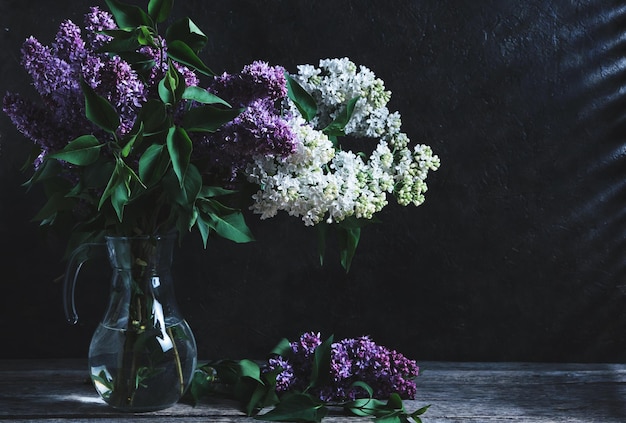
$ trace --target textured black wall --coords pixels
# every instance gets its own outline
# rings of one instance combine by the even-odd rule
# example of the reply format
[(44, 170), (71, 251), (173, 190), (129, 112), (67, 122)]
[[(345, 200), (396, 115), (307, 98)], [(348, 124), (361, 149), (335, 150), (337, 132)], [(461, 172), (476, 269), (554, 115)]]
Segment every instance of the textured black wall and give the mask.
[[(294, 337), (308, 329), (343, 337), (366, 334), (419, 360), (625, 361), (626, 357), (625, 239), (624, 98), (626, 87), (626, 8), (622, 1), (592, 0), (469, 1), (433, 0), (250, 0), (210, 1), (178, 1), (176, 15), (190, 15), (211, 39), (203, 56), (213, 70), (236, 71), (257, 58), (294, 70), (298, 63), (316, 64), (321, 58), (346, 56), (371, 68), (393, 92), (391, 108), (401, 111), (405, 130), (413, 140), (430, 144), (443, 161), (440, 170), (430, 175), (426, 204), (418, 208), (389, 207), (381, 215), (382, 224), (366, 228), (350, 274), (344, 275), (335, 261), (318, 266), (313, 232), (287, 217), (261, 222), (250, 219), (258, 242), (238, 246), (215, 239), (204, 252), (198, 239), (191, 235), (175, 257), (178, 300), (196, 335), (202, 358), (263, 356), (282, 336)], [(105, 302), (108, 280), (98, 259), (89, 264), (80, 282), (78, 304), (83, 319), (77, 328), (64, 325), (59, 282), (52, 281), (63, 273), (62, 240), (43, 240), (30, 220), (43, 200), (37, 192), (26, 194), (21, 186), (25, 176), (18, 171), (28, 146), (5, 117), (0, 116), (0, 231), (1, 237), (0, 356), (84, 356)], [(48, 43), (62, 18), (80, 22), (89, 5), (103, 5), (104, 1), (28, 1), (0, 0), (0, 92), (28, 89), (28, 79), (19, 65), (19, 45), (30, 34)]]

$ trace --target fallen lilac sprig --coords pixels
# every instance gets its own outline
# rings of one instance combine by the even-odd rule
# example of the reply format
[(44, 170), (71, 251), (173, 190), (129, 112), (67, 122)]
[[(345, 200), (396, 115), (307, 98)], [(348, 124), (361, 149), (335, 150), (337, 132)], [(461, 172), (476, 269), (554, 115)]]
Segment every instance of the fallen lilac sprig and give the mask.
[[(247, 414), (266, 421), (297, 421), (320, 422), (327, 414), (330, 406), (342, 408), (346, 413), (358, 416), (373, 416), (376, 421), (390, 423), (421, 422), (419, 416), (426, 412), (428, 405), (410, 413), (404, 407), (402, 399), (414, 399), (416, 394), (415, 379), (420, 371), (414, 360), (408, 359), (398, 352), (376, 344), (368, 336), (349, 338), (334, 343), (332, 336), (323, 341), (318, 333), (307, 332), (303, 334), (298, 341), (290, 342), (285, 339), (273, 350), (268, 361), (260, 363), (249, 360), (223, 360), (199, 366), (190, 391), (193, 403), (207, 394), (224, 394), (239, 400)], [(272, 408), (263, 414), (258, 414), (268, 407)]]

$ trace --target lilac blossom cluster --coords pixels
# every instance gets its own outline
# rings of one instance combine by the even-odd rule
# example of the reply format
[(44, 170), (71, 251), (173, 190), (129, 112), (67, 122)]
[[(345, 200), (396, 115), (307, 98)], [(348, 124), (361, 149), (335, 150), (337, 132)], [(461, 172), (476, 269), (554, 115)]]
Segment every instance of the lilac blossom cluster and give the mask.
[(284, 68), (280, 66), (271, 66), (262, 61), (256, 61), (244, 67), (240, 73), (234, 74), (224, 73), (214, 79), (208, 90), (221, 98), (228, 99), (232, 106), (246, 109), (238, 117), (226, 124), (216, 133), (204, 137), (203, 142), (210, 154), (211, 163), (217, 168), (222, 168), (224, 172), (229, 174), (231, 181), (257, 157), (284, 158), (292, 154), (296, 147), (296, 137), (284, 116), (281, 105), (287, 97), (287, 88)]
[[(376, 344), (369, 336), (364, 336), (357, 338), (348, 338), (331, 344), (330, 382), (323, 386), (315, 386), (312, 391), (324, 402), (340, 402), (353, 400), (367, 395), (363, 388), (353, 385), (356, 381), (364, 382), (372, 388), (374, 398), (387, 398), (392, 393), (397, 393), (402, 399), (414, 399), (416, 392), (414, 379), (418, 376), (419, 368), (414, 360), (408, 359), (398, 352)], [(268, 371), (278, 371), (276, 389), (280, 394), (289, 391), (303, 391), (308, 387), (316, 348), (322, 343), (319, 333), (308, 332), (302, 335), (298, 341), (291, 342), (291, 353), (288, 357), (278, 356), (269, 359)]]
[[(158, 85), (171, 63), (183, 77), (187, 86), (198, 86), (200, 81), (194, 71), (177, 63), (167, 61), (167, 47), (163, 37), (155, 36), (155, 46), (141, 46), (138, 51), (155, 64), (146, 74), (139, 74), (119, 56), (103, 53), (100, 49), (112, 38), (101, 32), (118, 28), (111, 14), (93, 6), (85, 16), (83, 30), (69, 19), (62, 23), (51, 46), (44, 46), (34, 37), (27, 38), (22, 49), (22, 64), (32, 78), (33, 84), (42, 101), (37, 103), (13, 93), (7, 93), (3, 100), (3, 109), (18, 130), (42, 150), (34, 164), (37, 169), (46, 156), (62, 149), (71, 141), (84, 134), (92, 134), (104, 142), (111, 137), (86, 118), (83, 93), (79, 82), (83, 80), (111, 103), (118, 113), (121, 123), (116, 135), (123, 138), (132, 129), (141, 106), (150, 98), (158, 98)], [(240, 74), (215, 76), (210, 89), (235, 107), (246, 108), (241, 115), (214, 134), (193, 134), (194, 147), (191, 158), (210, 164), (202, 170), (205, 175), (222, 177), (216, 183), (230, 183), (254, 156), (265, 155), (277, 158), (285, 157), (294, 151), (295, 137), (278, 107), (286, 97), (287, 91), (283, 68), (270, 66), (263, 62), (256, 62), (245, 67)], [(72, 166), (65, 164), (68, 172), (72, 173)]]
[[(255, 201), (251, 209), (263, 219), (272, 217), (282, 210), (301, 218), (305, 225), (312, 226), (325, 221), (329, 223), (340, 222), (348, 218), (371, 219), (388, 204), (388, 197), (393, 196), (402, 207), (411, 204), (418, 206), (425, 202), (426, 180), (429, 172), (439, 169), (440, 161), (429, 146), (422, 144), (411, 145), (408, 136), (401, 131), (401, 118), (398, 112), (390, 112), (387, 106), (392, 92), (385, 90), (384, 82), (365, 66), (359, 67), (347, 58), (321, 60), (319, 67), (299, 65), (297, 74), (291, 75), (314, 99), (318, 107), (316, 116), (308, 123), (301, 117), (294, 101), (287, 102), (292, 131), (297, 134), (298, 143), (296, 153), (286, 159), (275, 160), (270, 157), (259, 156), (247, 169), (248, 180), (261, 188), (252, 196)], [(370, 153), (348, 151), (333, 143), (323, 128), (340, 116), (355, 98), (354, 110), (344, 129), (345, 136), (353, 138), (356, 142), (365, 144), (370, 140), (377, 141), (374, 148), (364, 145)]]
[(32, 36), (25, 41), (22, 48), (22, 64), (32, 79), (33, 85), (42, 100), (39, 104), (10, 92), (3, 99), (3, 109), (19, 131), (41, 148), (41, 154), (34, 163), (37, 168), (46, 155), (62, 149), (68, 142), (83, 134), (106, 135), (85, 117), (84, 98), (80, 85), (81, 79), (112, 103), (119, 113), (121, 122), (118, 135), (124, 135), (132, 128), (136, 115), (136, 110), (146, 99), (147, 92), (146, 85), (129, 65), (118, 57), (112, 57), (96, 51), (106, 40), (98, 31), (116, 28), (111, 15), (93, 6), (85, 16), (85, 26), (88, 30), (87, 42), (83, 39), (80, 27), (68, 19), (60, 25), (52, 45), (45, 46)]

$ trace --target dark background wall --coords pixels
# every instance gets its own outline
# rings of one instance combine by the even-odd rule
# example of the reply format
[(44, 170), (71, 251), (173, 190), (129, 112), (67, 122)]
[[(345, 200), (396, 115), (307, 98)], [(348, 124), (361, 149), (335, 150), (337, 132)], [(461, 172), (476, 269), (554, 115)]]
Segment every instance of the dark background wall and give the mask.
[[(622, 361), (626, 359), (625, 237), (624, 100), (626, 77), (626, 7), (622, 1), (510, 0), (459, 1), (441, 0), (270, 0), (177, 1), (175, 15), (190, 15), (211, 39), (203, 57), (213, 70), (234, 72), (258, 58), (294, 71), (297, 64), (316, 63), (322, 58), (346, 56), (371, 68), (394, 94), (389, 108), (402, 112), (404, 129), (414, 141), (430, 144), (441, 159), (442, 167), (430, 176), (426, 203), (419, 208), (390, 206), (381, 213), (382, 224), (367, 227), (350, 273), (346, 276), (333, 259), (319, 267), (313, 232), (285, 216), (261, 222), (252, 215), (250, 223), (259, 241), (240, 246), (216, 239), (204, 251), (197, 236), (190, 236), (176, 253), (175, 272), (179, 302), (195, 333), (202, 358), (262, 357), (282, 336), (293, 338), (303, 331), (313, 330), (342, 337), (369, 334), (377, 341), (419, 360)], [(63, 274), (63, 239), (43, 239), (31, 219), (43, 201), (40, 192), (26, 193), (20, 185), (26, 178), (19, 170), (29, 146), (4, 116), (0, 116), (0, 334), (0, 357), (82, 357), (105, 305), (108, 281), (105, 259), (89, 262), (78, 286), (79, 326), (66, 326), (61, 305), (61, 285), (54, 280)], [(62, 19), (69, 18), (80, 24), (89, 6), (105, 2), (0, 0), (0, 92), (27, 90), (29, 81), (19, 64), (19, 46), (29, 34), (48, 44)]]

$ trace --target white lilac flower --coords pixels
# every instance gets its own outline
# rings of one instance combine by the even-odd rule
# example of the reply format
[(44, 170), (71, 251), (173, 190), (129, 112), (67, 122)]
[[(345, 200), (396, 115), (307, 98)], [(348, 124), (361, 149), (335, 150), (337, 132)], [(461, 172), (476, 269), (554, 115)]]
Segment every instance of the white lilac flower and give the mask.
[[(340, 222), (351, 216), (362, 219), (370, 219), (388, 204), (387, 194), (393, 194), (400, 205), (422, 204), (427, 187), (425, 181), (429, 171), (439, 168), (439, 159), (428, 146), (419, 144), (411, 150), (409, 137), (401, 131), (401, 118), (399, 112), (390, 112), (387, 106), (392, 92), (385, 90), (384, 82), (365, 66), (358, 67), (347, 58), (320, 60), (318, 69), (311, 65), (299, 65), (297, 74), (292, 76), (317, 101), (318, 113), (308, 124), (301, 116), (292, 101), (288, 101), (286, 107), (296, 141), (295, 153), (284, 158), (260, 156), (247, 168), (248, 180), (260, 186), (251, 209), (263, 218), (273, 217), (280, 210), (301, 218), (307, 226), (323, 222)], [(359, 98), (355, 105), (351, 118), (344, 130), (346, 136), (379, 141), (370, 156), (341, 150), (321, 131), (345, 108), (347, 103), (355, 97)]]

